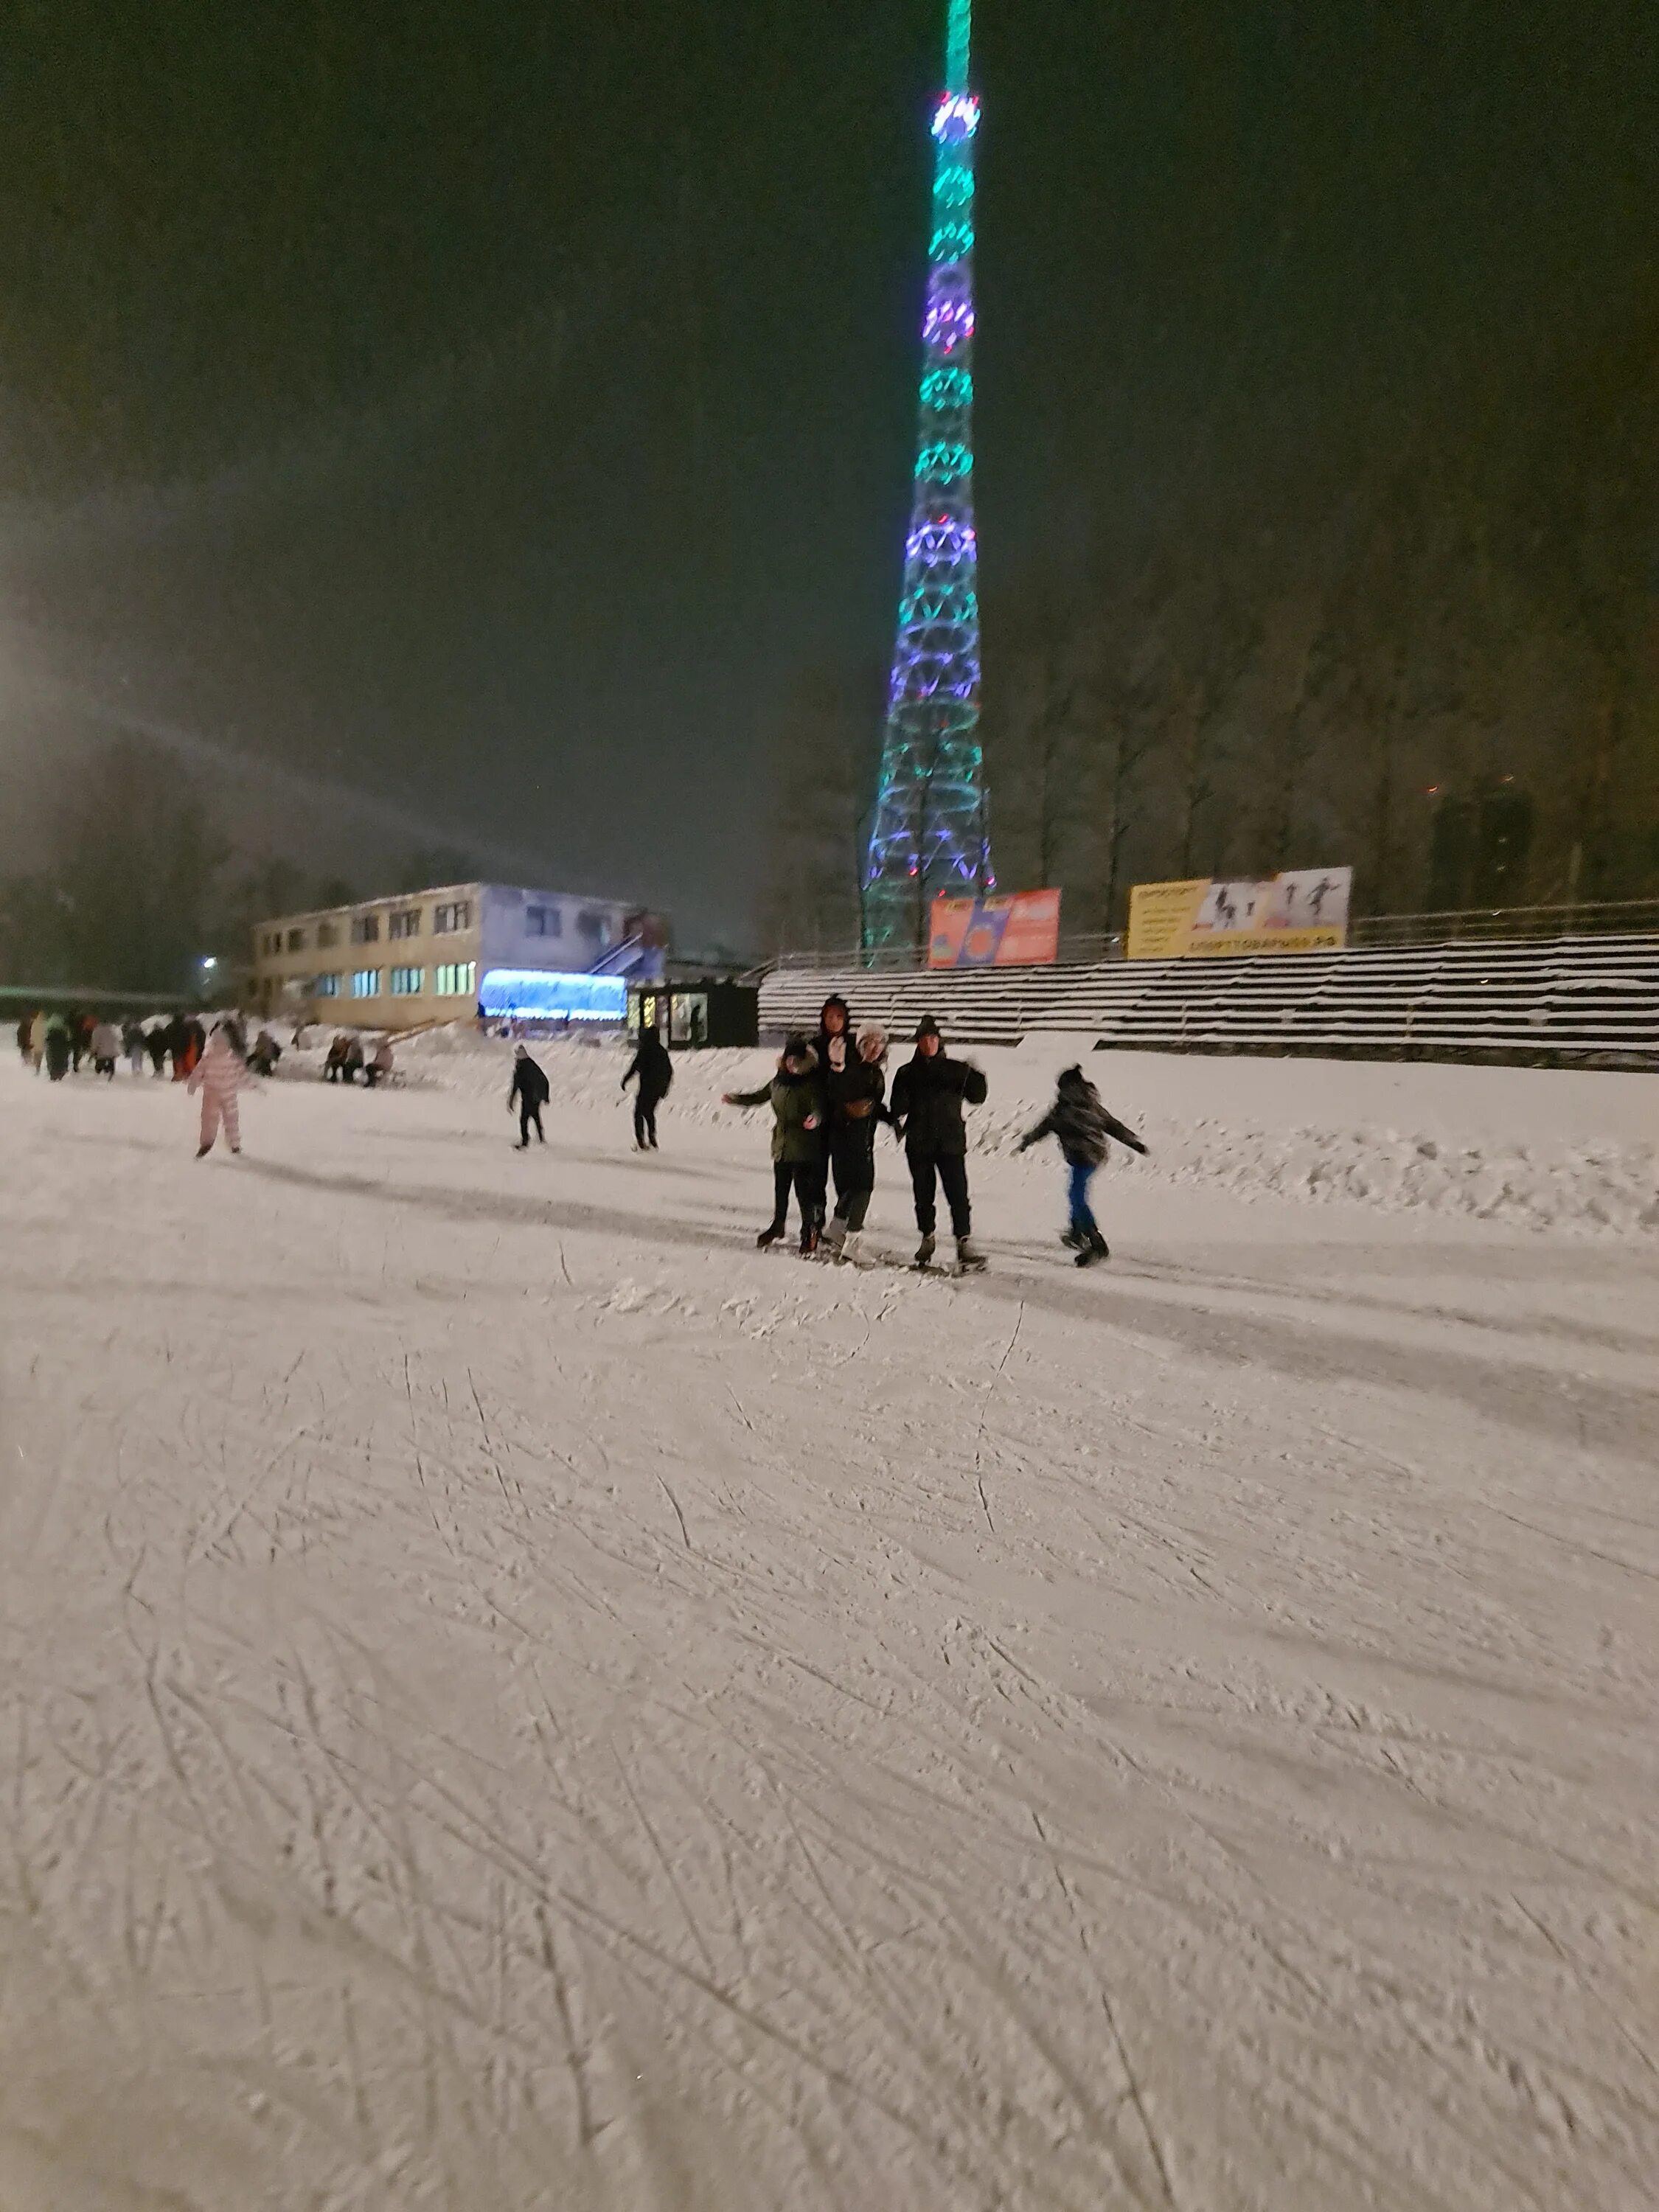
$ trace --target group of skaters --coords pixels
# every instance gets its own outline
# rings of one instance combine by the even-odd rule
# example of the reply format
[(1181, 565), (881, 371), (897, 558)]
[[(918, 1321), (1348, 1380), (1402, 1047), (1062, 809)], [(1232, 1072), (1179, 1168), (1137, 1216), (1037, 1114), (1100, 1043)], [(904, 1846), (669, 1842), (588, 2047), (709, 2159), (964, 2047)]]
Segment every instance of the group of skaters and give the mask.
[(200, 1020), (188, 1014), (155, 1015), (143, 1021), (130, 1017), (121, 1023), (71, 1009), (66, 1012), (40, 1010), (20, 1018), (16, 1031), (18, 1049), (25, 1062), (55, 1082), (81, 1073), (85, 1063), (99, 1076), (112, 1080), (123, 1059), (134, 1076), (143, 1075), (147, 1065), (155, 1077), (185, 1081), (206, 1048), (207, 1032)]
[[(799, 1217), (799, 1250), (811, 1255), (822, 1246), (836, 1259), (854, 1259), (875, 1184), (877, 1129), (884, 1121), (904, 1147), (920, 1241), (914, 1264), (926, 1269), (935, 1262), (939, 1194), (944, 1192), (959, 1269), (978, 1271), (985, 1259), (973, 1240), (964, 1109), (985, 1103), (988, 1086), (978, 1066), (947, 1053), (937, 1020), (924, 1016), (914, 1031), (912, 1055), (886, 1085), (887, 1034), (875, 1024), (854, 1030), (847, 1001), (835, 994), (824, 1002), (817, 1035), (789, 1035), (772, 1079), (754, 1091), (726, 1093), (726, 1103), (743, 1108), (769, 1107), (773, 1115), (773, 1217), (756, 1241), (763, 1249), (785, 1237), (792, 1194)], [(1021, 1151), (1051, 1135), (1059, 1142), (1068, 1169), (1069, 1218), (1064, 1241), (1084, 1267), (1108, 1255), (1108, 1248), (1089, 1206), (1089, 1185), (1113, 1139), (1144, 1153), (1141, 1139), (1109, 1113), (1079, 1066), (1063, 1072), (1051, 1109), (1021, 1141)], [(836, 1195), (834, 1212), (827, 1212), (831, 1181)]]

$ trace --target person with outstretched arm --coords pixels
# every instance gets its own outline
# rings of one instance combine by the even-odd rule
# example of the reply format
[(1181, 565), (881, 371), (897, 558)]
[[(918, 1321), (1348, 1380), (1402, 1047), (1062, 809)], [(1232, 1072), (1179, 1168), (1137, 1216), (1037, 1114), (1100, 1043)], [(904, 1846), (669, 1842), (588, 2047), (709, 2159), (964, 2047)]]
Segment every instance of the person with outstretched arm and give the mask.
[(787, 1038), (776, 1073), (769, 1083), (749, 1093), (724, 1093), (724, 1103), (745, 1109), (769, 1105), (775, 1120), (771, 1146), (775, 1200), (772, 1222), (757, 1236), (757, 1248), (765, 1249), (784, 1236), (791, 1190), (795, 1193), (800, 1217), (800, 1251), (804, 1257), (815, 1252), (819, 1240), (823, 1158), (821, 1137), (823, 1106), (816, 1053), (805, 1036), (795, 1032)]
[(1141, 1139), (1108, 1111), (1079, 1065), (1073, 1065), (1059, 1074), (1054, 1101), (1044, 1118), (1023, 1137), (1018, 1148), (1021, 1152), (1051, 1135), (1059, 1141), (1068, 1171), (1069, 1225), (1061, 1241), (1076, 1250), (1078, 1267), (1086, 1267), (1109, 1256), (1109, 1247), (1100, 1231), (1088, 1200), (1091, 1180), (1104, 1160), (1112, 1139), (1144, 1156), (1148, 1149)]
[(916, 1026), (915, 1056), (899, 1069), (892, 1087), (890, 1114), (896, 1133), (903, 1139), (912, 1180), (917, 1227), (921, 1235), (915, 1265), (924, 1268), (932, 1262), (936, 1247), (936, 1186), (943, 1188), (950, 1210), (958, 1264), (964, 1271), (982, 1268), (985, 1260), (972, 1243), (970, 1204), (965, 1160), (967, 1144), (963, 1108), (984, 1103), (988, 1092), (985, 1075), (976, 1066), (946, 1055), (937, 1020), (926, 1015)]

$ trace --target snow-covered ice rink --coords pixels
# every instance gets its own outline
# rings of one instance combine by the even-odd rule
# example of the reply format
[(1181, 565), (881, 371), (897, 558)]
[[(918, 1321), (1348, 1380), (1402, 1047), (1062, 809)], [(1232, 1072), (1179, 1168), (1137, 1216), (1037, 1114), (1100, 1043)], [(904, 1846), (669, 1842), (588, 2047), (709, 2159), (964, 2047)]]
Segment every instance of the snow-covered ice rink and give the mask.
[[(683, 1061), (656, 1158), (632, 1154), (614, 1052), (556, 1048), (546, 1149), (511, 1150), (504, 1052), (434, 1042), (390, 1093), (338, 1092), (293, 1066), (244, 1101), (244, 1158), (192, 1158), (195, 1102), (150, 1079), (56, 1085), (1, 1066), (0, 2205), (8, 2212), (1629, 2212), (1659, 2203), (1659, 1078), (1094, 1056), (1089, 1073), (1156, 1149), (1096, 1185), (1111, 1264), (1079, 1275), (1060, 1253), (1059, 1156), (1008, 1156), (1063, 1053), (992, 1053), (975, 1198), (992, 1272), (959, 1283), (754, 1252), (769, 1200), (766, 1122), (711, 1103), (763, 1054)], [(898, 1258), (913, 1244), (902, 1159), (884, 1136), (871, 1245)]]

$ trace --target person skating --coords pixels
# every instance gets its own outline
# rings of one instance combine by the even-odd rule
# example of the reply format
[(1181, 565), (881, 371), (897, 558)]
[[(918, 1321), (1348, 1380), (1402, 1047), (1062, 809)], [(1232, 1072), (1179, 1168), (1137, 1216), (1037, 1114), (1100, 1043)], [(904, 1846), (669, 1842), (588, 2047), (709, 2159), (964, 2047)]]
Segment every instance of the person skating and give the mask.
[(545, 1142), (541, 1110), (551, 1094), (548, 1077), (522, 1042), (515, 1047), (512, 1082), (507, 1103), (510, 1114), (517, 1107), (520, 1126), (518, 1149), (528, 1148), (530, 1127), (534, 1125), (538, 1142)]
[(945, 1055), (937, 1021), (926, 1015), (916, 1026), (915, 1056), (899, 1070), (891, 1090), (890, 1116), (896, 1134), (902, 1137), (912, 1179), (916, 1222), (921, 1237), (915, 1260), (919, 1267), (931, 1263), (936, 1247), (936, 1184), (943, 1188), (950, 1211), (959, 1267), (976, 1270), (985, 1263), (971, 1240), (971, 1212), (965, 1163), (966, 1133), (963, 1115), (964, 1104), (982, 1104), (987, 1096), (987, 1079), (978, 1066)]
[(356, 1078), (365, 1069), (365, 1056), (361, 1039), (355, 1034), (349, 1034), (346, 1038), (345, 1049), (342, 1065), (342, 1079), (348, 1085), (355, 1084)]
[(146, 1034), (146, 1043), (154, 1077), (160, 1078), (165, 1076), (168, 1049), (169, 1025), (162, 1017), (154, 1017)]
[(248, 1056), (248, 1065), (253, 1072), (266, 1079), (273, 1076), (282, 1054), (282, 1048), (268, 1028), (261, 1027)]
[(49, 1018), (44, 1009), (36, 1012), (29, 1028), (29, 1058), (34, 1071), (38, 1075), (44, 1061), (49, 1023)]
[(1089, 1186), (1114, 1139), (1144, 1156), (1148, 1149), (1141, 1139), (1106, 1109), (1097, 1091), (1077, 1064), (1059, 1073), (1054, 1101), (1044, 1118), (1021, 1139), (1018, 1150), (1023, 1152), (1051, 1135), (1059, 1141), (1068, 1170), (1069, 1226), (1061, 1241), (1077, 1249), (1077, 1265), (1084, 1267), (1109, 1256), (1109, 1247), (1097, 1225), (1089, 1202)]
[(91, 1036), (91, 1048), (94, 1073), (112, 1081), (121, 1047), (120, 1035), (113, 1023), (105, 1019), (95, 1024)]
[(216, 1024), (200, 1057), (185, 1077), (187, 1092), (203, 1094), (198, 1158), (204, 1158), (211, 1149), (222, 1125), (231, 1152), (240, 1153), (238, 1094), (248, 1080), (245, 1063), (225, 1024)]
[(20, 1057), (27, 1064), (32, 1057), (31, 1035), (33, 1024), (31, 1018), (27, 1012), (20, 1018), (16, 1026), (16, 1041)]
[(67, 1018), (67, 1027), (70, 1042), (73, 1074), (79, 1076), (82, 1058), (88, 1055), (90, 1045), (90, 1031), (88, 1017), (78, 1010), (72, 1010)]
[(142, 1075), (146, 1055), (146, 1038), (141, 1024), (134, 1018), (129, 1017), (123, 1024), (121, 1036), (122, 1050), (128, 1061), (131, 1073), (135, 1077)]
[[(832, 994), (822, 1004), (818, 1029), (808, 1041), (817, 1056), (821, 1088), (831, 1073), (843, 1071), (854, 1057), (854, 1038), (848, 1003), (838, 994)], [(830, 1120), (826, 1111), (820, 1135), (818, 1213), (821, 1223), (827, 1211), (830, 1175)]]
[(878, 1026), (869, 1025), (860, 1031), (850, 1059), (843, 1051), (840, 1067), (832, 1066), (823, 1077), (830, 1164), (833, 1171), (836, 1199), (835, 1212), (824, 1224), (823, 1240), (836, 1258), (854, 1256), (876, 1181), (874, 1139), (879, 1120), (884, 1116), (886, 1033)]
[(657, 1149), (656, 1111), (672, 1085), (673, 1073), (672, 1058), (654, 1025), (646, 1025), (639, 1030), (635, 1054), (623, 1078), (621, 1087), (625, 1091), (630, 1080), (638, 1080), (634, 1108), (634, 1125), (636, 1150)]
[(44, 1033), (43, 1049), (46, 1066), (50, 1081), (62, 1081), (69, 1071), (72, 1048), (71, 1030), (64, 1017), (55, 1012), (47, 1018)]
[(795, 1032), (787, 1038), (777, 1072), (768, 1084), (750, 1093), (725, 1093), (725, 1103), (746, 1109), (769, 1104), (774, 1115), (772, 1146), (775, 1200), (772, 1221), (757, 1237), (757, 1248), (767, 1248), (785, 1234), (790, 1192), (794, 1190), (800, 1217), (800, 1251), (805, 1255), (816, 1249), (819, 1233), (818, 1197), (822, 1169), (822, 1103), (816, 1054), (805, 1036)]

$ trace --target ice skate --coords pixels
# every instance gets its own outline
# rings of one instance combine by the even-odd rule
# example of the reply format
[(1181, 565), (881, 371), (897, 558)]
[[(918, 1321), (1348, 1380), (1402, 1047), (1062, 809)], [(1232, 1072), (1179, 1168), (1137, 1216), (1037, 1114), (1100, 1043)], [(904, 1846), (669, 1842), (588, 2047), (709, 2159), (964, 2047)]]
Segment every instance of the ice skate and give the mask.
[(1076, 1251), (1083, 1249), (1085, 1241), (1083, 1235), (1077, 1228), (1069, 1225), (1061, 1234), (1060, 1241), (1064, 1248)]
[(812, 1256), (817, 1251), (820, 1239), (820, 1233), (816, 1223), (809, 1223), (803, 1225), (800, 1234), (799, 1249), (800, 1255), (804, 1257)]
[(964, 1273), (984, 1271), (986, 1261), (984, 1256), (968, 1237), (960, 1237), (956, 1241), (957, 1263), (959, 1269)]
[(781, 1239), (785, 1233), (786, 1223), (781, 1220), (775, 1220), (758, 1234), (756, 1239), (757, 1249), (765, 1249)]
[(837, 1214), (830, 1217), (823, 1227), (821, 1241), (833, 1260), (842, 1256), (848, 1236), (848, 1224), (844, 1217)]
[(1109, 1256), (1109, 1248), (1104, 1237), (1097, 1231), (1084, 1243), (1074, 1263), (1079, 1267), (1086, 1267)]
[(860, 1259), (862, 1249), (862, 1232), (848, 1231), (843, 1234), (839, 1248), (835, 1255), (838, 1262), (845, 1264), (856, 1264)]
[(936, 1239), (934, 1234), (930, 1231), (922, 1235), (912, 1264), (918, 1269), (926, 1269), (932, 1265), (936, 1248)]
[(198, 1147), (195, 1157), (199, 1159), (205, 1157), (211, 1150), (211, 1144), (202, 1144)]

